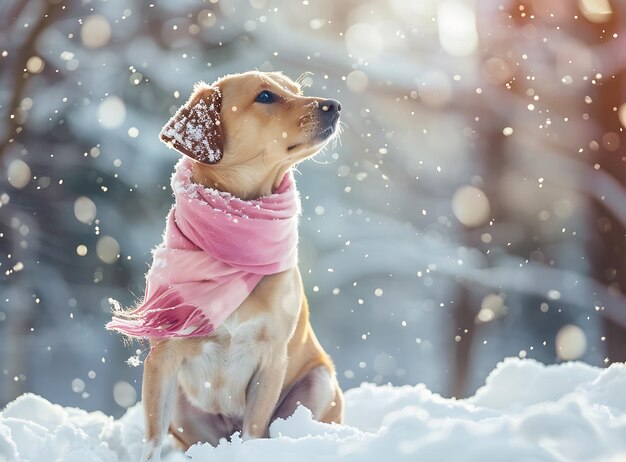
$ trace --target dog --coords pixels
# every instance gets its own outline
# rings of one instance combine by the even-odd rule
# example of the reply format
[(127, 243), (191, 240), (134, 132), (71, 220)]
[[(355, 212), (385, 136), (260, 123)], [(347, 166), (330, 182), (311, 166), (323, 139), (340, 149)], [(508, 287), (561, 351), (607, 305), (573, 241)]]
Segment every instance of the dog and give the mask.
[[(309, 321), (309, 310), (295, 256), (289, 256), (287, 267), (274, 267), (258, 275), (249, 294), (219, 325), (205, 323), (206, 331), (192, 325), (193, 335), (189, 334), (189, 318), (200, 319), (206, 314), (201, 305), (192, 311), (181, 311), (187, 319), (180, 319), (175, 335), (168, 335), (162, 318), (149, 330), (142, 331), (150, 340), (150, 350), (144, 362), (142, 397), (145, 414), (146, 433), (142, 461), (160, 461), (161, 444), (168, 431), (184, 450), (197, 442), (207, 442), (213, 445), (239, 431), (244, 439), (267, 437), (269, 425), (274, 419), (290, 417), (299, 404), (307, 407), (318, 421), (341, 423), (343, 416), (343, 397), (332, 360), (319, 343)], [(341, 105), (337, 100), (304, 96), (300, 85), (281, 73), (252, 71), (223, 77), (212, 84), (197, 83), (187, 102), (162, 130), (160, 139), (184, 155), (180, 162), (187, 162), (194, 196), (199, 189), (259, 207), (257, 200), (273, 201), (280, 188), (288, 189), (292, 167), (319, 152), (338, 133)], [(230, 246), (244, 245), (245, 238), (230, 238), (230, 230), (215, 251), (228, 253)], [(178, 268), (157, 262), (156, 251), (153, 266), (166, 273), (185, 272), (185, 263)], [(181, 208), (167, 226), (182, 226)], [(117, 319), (134, 319), (133, 315), (116, 310)], [(239, 220), (228, 215), (229, 224), (236, 233)], [(252, 242), (247, 244), (250, 249), (265, 249), (264, 244)], [(189, 276), (199, 279), (198, 291), (203, 292), (202, 278), (194, 273)], [(107, 328), (122, 331), (113, 319)], [(153, 308), (154, 313), (170, 316), (170, 312)], [(180, 299), (158, 294), (159, 300)], [(278, 249), (285, 244), (281, 237), (276, 243)], [(177, 200), (175, 207), (182, 207), (185, 200)], [(204, 265), (198, 264), (198, 271), (205, 271)]]

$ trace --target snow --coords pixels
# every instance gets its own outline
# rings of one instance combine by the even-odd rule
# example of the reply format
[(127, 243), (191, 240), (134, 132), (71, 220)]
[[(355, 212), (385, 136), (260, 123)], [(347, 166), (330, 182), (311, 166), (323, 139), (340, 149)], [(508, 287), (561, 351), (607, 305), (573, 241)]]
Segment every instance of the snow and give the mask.
[[(183, 105), (164, 127), (161, 132), (161, 137), (169, 147), (173, 147), (185, 154), (205, 163), (216, 163), (222, 158), (220, 134), (217, 129), (219, 125), (219, 114), (213, 101), (210, 105), (203, 99), (199, 99), (192, 104), (188, 103)], [(212, 90), (210, 98), (215, 99), (220, 97), (219, 90)], [(197, 87), (196, 91), (203, 90)]]
[[(477, 461), (600, 461), (617, 462), (626, 460), (626, 366), (619, 362), (603, 370), (580, 362), (546, 366), (533, 360), (510, 358), (499, 364), (474, 396), (463, 400), (447, 399), (431, 392), (423, 385), (398, 387), (364, 384), (346, 393), (346, 425), (329, 425), (312, 420), (310, 412), (301, 406), (289, 419), (275, 421), (270, 430), (272, 438), (242, 442), (238, 435), (214, 448), (206, 444), (193, 445), (186, 455), (168, 445), (163, 450), (163, 461), (257, 461), (262, 453), (262, 460), (285, 461), (433, 461), (448, 460)], [(33, 394), (25, 394), (8, 405), (0, 415), (0, 462), (79, 461), (138, 461), (142, 450), (143, 417), (140, 403), (130, 409), (118, 421), (101, 413), (61, 407)]]

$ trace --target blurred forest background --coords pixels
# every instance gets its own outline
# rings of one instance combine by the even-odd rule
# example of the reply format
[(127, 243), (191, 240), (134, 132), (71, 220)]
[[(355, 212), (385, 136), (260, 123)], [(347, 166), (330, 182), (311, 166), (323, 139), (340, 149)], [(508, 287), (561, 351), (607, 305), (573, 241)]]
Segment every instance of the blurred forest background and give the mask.
[(335, 359), (343, 388), (366, 382), (402, 384), (422, 383), (445, 395), (465, 396), (480, 386), (495, 363), (507, 356), (531, 357), (549, 363), (577, 358), (599, 366), (626, 359), (626, 135), (626, 3), (622, 0), (209, 0), (160, 1), (126, 0), (2, 0), (0, 6), (0, 405), (29, 390), (61, 404), (101, 410), (118, 416), (138, 399), (145, 345), (125, 346), (119, 336), (105, 331), (110, 296), (128, 305), (141, 296), (152, 249), (159, 241), (172, 199), (168, 182), (177, 156), (157, 140), (160, 128), (189, 95), (194, 82), (252, 69), (281, 70), (294, 79), (306, 72), (307, 94), (339, 98), (346, 127), (339, 146), (301, 165), (297, 179), (303, 200), (300, 263), (312, 308), (312, 322), (324, 346)]

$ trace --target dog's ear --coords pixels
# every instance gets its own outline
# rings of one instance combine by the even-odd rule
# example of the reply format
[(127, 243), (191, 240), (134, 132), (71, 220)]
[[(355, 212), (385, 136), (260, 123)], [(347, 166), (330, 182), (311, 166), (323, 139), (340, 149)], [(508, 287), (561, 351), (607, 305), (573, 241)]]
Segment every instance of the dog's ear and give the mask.
[(205, 164), (215, 164), (222, 158), (224, 144), (222, 127), (220, 122), (221, 100), (221, 93), (218, 86), (209, 86), (201, 82), (194, 87), (194, 91), (189, 99), (176, 113), (161, 130), (160, 137), (162, 141), (179, 152)]

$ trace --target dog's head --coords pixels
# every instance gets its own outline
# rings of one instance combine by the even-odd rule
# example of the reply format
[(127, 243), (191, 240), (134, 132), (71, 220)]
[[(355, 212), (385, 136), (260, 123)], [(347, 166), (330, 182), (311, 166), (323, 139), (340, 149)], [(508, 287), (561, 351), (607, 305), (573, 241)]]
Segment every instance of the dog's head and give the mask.
[(201, 82), (196, 85), (190, 98), (162, 129), (161, 138), (168, 145), (202, 163), (232, 166), (250, 163), (257, 168), (273, 168), (293, 165), (317, 152), (336, 134), (341, 106), (336, 100), (304, 96), (300, 85), (279, 72), (251, 72), (226, 76), (209, 85)]

